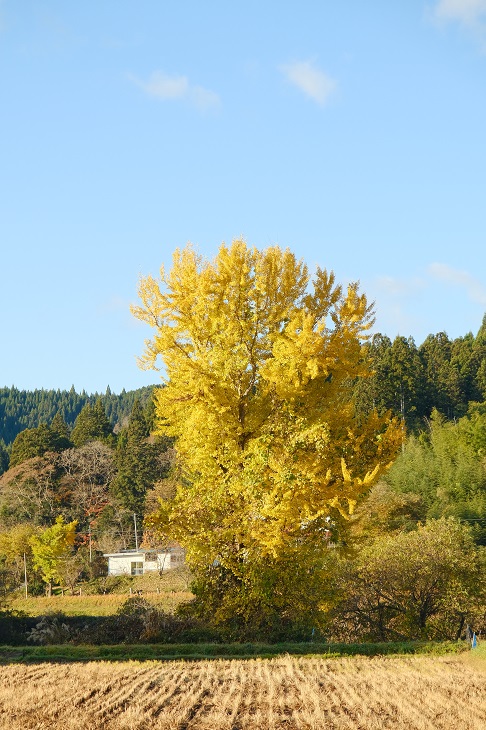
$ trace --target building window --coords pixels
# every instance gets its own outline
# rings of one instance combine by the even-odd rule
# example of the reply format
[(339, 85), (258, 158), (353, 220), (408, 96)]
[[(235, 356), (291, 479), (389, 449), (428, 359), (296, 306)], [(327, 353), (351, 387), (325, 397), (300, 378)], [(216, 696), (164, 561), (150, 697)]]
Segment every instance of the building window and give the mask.
[(143, 562), (131, 562), (131, 574), (132, 576), (141, 575), (143, 574)]
[(150, 552), (146, 553), (144, 558), (145, 560), (145, 562), (157, 562), (157, 553), (155, 552)]
[(182, 564), (184, 561), (184, 557), (183, 553), (171, 553), (170, 558), (170, 562), (176, 564)]

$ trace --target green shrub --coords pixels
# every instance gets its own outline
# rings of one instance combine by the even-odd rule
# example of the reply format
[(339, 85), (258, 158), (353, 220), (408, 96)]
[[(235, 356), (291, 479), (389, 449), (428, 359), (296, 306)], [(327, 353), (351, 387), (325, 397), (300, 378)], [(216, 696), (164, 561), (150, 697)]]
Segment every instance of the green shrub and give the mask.
[(80, 643), (107, 644), (166, 643), (172, 643), (180, 641), (201, 641), (214, 639), (214, 635), (201, 623), (194, 618), (175, 615), (159, 609), (140, 596), (133, 596), (125, 601), (114, 616), (98, 617), (97, 621), (79, 633), (76, 637), (76, 641)]

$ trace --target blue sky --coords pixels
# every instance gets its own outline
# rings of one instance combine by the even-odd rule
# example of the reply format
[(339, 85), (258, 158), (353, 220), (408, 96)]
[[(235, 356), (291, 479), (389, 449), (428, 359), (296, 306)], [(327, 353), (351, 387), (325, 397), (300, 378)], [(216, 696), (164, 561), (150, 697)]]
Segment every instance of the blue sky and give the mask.
[(339, 282), (360, 280), (362, 289), (376, 304), (376, 331), (413, 337), (419, 345), (429, 333), (445, 331), (453, 338), (479, 329), (486, 305), (486, 0), (380, 0), (231, 2), (227, 1), (91, 0), (77, 3), (60, 0), (0, 0), (0, 91), (1, 97), (0, 174), (0, 384), (22, 388), (70, 388), (116, 392), (159, 381), (156, 373), (139, 371), (135, 360), (151, 331), (132, 317), (128, 305), (137, 301), (137, 279), (170, 264), (172, 251), (190, 241), (204, 254), (212, 258), (221, 242), (242, 236), (253, 246), (287, 245), (310, 265), (333, 269)]

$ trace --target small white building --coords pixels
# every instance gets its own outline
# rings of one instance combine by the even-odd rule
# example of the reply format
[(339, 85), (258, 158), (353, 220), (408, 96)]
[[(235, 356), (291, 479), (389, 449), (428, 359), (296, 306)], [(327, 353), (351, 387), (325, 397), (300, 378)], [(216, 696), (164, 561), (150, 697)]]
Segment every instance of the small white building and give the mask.
[(103, 554), (108, 560), (108, 575), (131, 575), (133, 576), (142, 575), (149, 572), (160, 572), (172, 569), (183, 565), (185, 561), (185, 554), (183, 549), (179, 547), (167, 547), (169, 548), (154, 550), (143, 549), (135, 550), (126, 550), (116, 553)]

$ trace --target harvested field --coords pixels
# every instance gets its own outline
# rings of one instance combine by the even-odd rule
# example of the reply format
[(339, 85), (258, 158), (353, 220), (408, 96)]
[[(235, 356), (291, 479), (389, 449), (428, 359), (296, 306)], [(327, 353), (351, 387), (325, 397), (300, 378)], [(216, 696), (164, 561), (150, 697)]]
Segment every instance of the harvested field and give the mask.
[(112, 663), (5, 665), (0, 669), (0, 729), (29, 730), (88, 728), (92, 730), (151, 730), (157, 728), (171, 730), (250, 730), (297, 729), (395, 730), (426, 729), (483, 730), (486, 726), (486, 674), (483, 668), (459, 657), (391, 657), (327, 659), (323, 658), (295, 658), (287, 656), (269, 660), (223, 660), (188, 662), (130, 662)]

